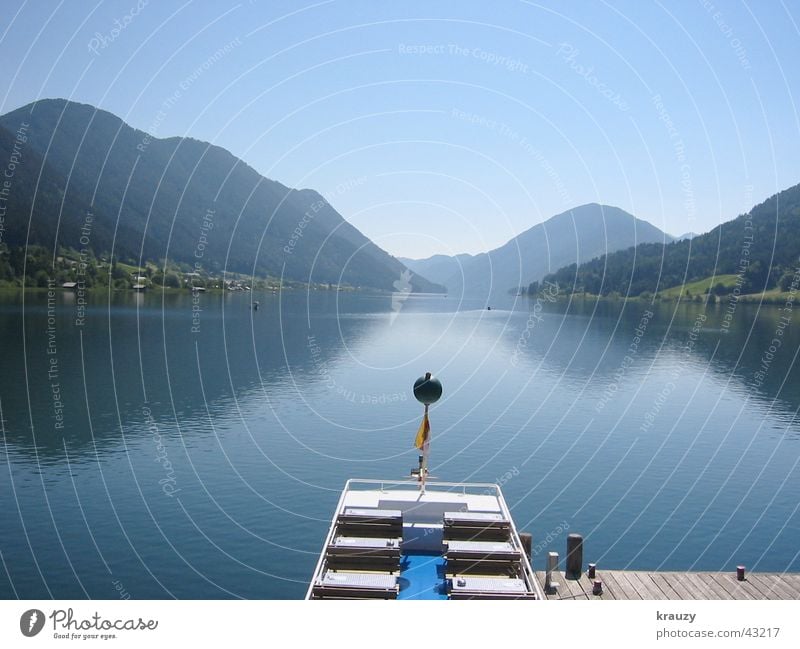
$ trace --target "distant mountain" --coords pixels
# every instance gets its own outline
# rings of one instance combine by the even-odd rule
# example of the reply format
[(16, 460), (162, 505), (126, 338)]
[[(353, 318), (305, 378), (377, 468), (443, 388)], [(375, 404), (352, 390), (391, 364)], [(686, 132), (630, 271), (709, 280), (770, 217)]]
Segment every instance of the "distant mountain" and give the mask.
[(688, 232), (676, 237), (675, 236), (675, 241), (689, 240), (694, 238), (698, 236), (698, 234), (693, 232)]
[[(736, 275), (737, 289), (742, 293), (760, 292), (780, 284), (785, 288), (793, 283), (800, 252), (800, 184), (775, 195), (753, 208), (749, 213), (722, 224), (705, 234), (665, 245), (655, 243), (643, 244), (631, 249), (619, 251), (577, 266), (573, 265), (561, 269), (548, 278), (565, 286), (605, 295), (613, 291), (626, 295), (637, 296), (644, 292), (655, 292), (718, 275)], [(711, 284), (721, 292), (731, 292), (729, 288)]]
[[(200, 263), (205, 270), (273, 275), (304, 282), (337, 283), (391, 290), (406, 268), (346, 221), (319, 193), (309, 189), (295, 190), (268, 179), (220, 147), (188, 138), (159, 139), (133, 128), (106, 111), (60, 99), (41, 100), (0, 117), (0, 160), (18, 159), (6, 198), (2, 241), (12, 247), (35, 243), (50, 248), (57, 245), (79, 249), (86, 244), (97, 254), (113, 252), (118, 260), (168, 260), (190, 264)], [(416, 274), (410, 279), (413, 291), (439, 291), (443, 289)], [(86, 215), (93, 215), (90, 232), (85, 232)]]
[(554, 216), (522, 233), (497, 249), (471, 257), (467, 256), (452, 257), (440, 256), (407, 264), (419, 264), (420, 272), (427, 277), (445, 285), (451, 294), (464, 294), (474, 297), (486, 297), (505, 293), (517, 287), (525, 286), (566, 265), (584, 262), (612, 251), (628, 248), (642, 242), (670, 242), (673, 238), (654, 226), (618, 208), (596, 204), (587, 204)]
[(451, 277), (461, 272), (461, 268), (471, 260), (474, 259), (472, 255), (464, 253), (455, 256), (441, 255), (435, 255), (425, 259), (415, 260), (402, 257), (398, 259), (411, 270), (436, 283), (444, 285)]

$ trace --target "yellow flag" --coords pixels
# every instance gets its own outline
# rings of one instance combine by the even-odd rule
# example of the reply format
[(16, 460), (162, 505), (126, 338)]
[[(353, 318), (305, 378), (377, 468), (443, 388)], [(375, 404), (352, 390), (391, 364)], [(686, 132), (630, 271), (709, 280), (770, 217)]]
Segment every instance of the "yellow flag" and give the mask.
[(427, 410), (424, 415), (423, 419), (416, 436), (415, 443), (415, 447), (419, 449), (423, 449), (423, 447), (428, 440), (429, 436), (430, 428)]

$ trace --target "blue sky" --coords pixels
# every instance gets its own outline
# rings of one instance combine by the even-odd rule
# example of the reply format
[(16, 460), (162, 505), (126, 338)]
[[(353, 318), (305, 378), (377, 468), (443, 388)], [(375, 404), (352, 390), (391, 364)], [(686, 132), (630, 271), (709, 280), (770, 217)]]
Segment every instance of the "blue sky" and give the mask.
[(704, 0), (669, 2), (344, 2), (181, 2), (15, 3), (6, 0), (0, 24), (0, 113), (43, 97), (62, 97), (99, 106), (160, 137), (186, 135), (223, 146), (267, 176), (290, 186), (316, 188), (352, 223), (392, 254), (414, 257), (488, 250), (570, 206), (593, 202), (617, 205), (673, 234), (707, 231), (782, 189), (800, 182), (800, 119), (796, 102), (800, 81), (800, 8), (797, 2), (727, 2)]

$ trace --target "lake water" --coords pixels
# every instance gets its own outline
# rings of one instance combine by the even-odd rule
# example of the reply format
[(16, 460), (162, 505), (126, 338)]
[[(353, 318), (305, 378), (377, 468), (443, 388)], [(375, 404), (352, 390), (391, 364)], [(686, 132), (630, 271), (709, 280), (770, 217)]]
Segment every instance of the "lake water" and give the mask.
[(800, 399), (800, 315), (741, 304), (726, 321), (727, 304), (580, 303), (509, 301), (489, 311), (451, 298), (370, 296), (342, 293), (206, 294), (194, 303), (191, 295), (125, 294), (94, 296), (83, 315), (72, 294), (59, 292), (49, 305), (46, 293), (0, 293), (2, 444), (0, 448), (0, 598), (117, 598), (300, 598), (304, 594), (343, 484), (349, 477), (402, 479), (417, 462), (413, 441), (423, 410), (410, 393), (414, 379), (429, 369), (443, 381), (444, 397), (431, 408), (432, 474), (446, 481), (500, 481), (518, 527), (534, 534), (534, 568), (542, 569), (547, 550), (564, 551), (567, 532), (584, 534), (585, 558), (601, 568), (731, 570), (740, 562), (751, 570), (800, 571), (800, 426), (796, 418)]

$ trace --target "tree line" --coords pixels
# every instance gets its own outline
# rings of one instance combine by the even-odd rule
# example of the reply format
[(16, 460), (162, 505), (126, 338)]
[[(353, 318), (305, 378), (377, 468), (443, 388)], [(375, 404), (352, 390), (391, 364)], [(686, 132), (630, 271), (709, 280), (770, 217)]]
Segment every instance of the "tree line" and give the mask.
[[(616, 293), (625, 296), (656, 294), (663, 290), (718, 275), (736, 275), (741, 293), (755, 293), (788, 286), (800, 260), (800, 184), (773, 196), (755, 207), (748, 213), (718, 226), (709, 232), (691, 239), (666, 244), (648, 243), (599, 257), (580, 265), (571, 264), (545, 277), (543, 281), (556, 282), (566, 291), (606, 296)], [(731, 290), (730, 286), (712, 282), (708, 290), (716, 294), (723, 294)], [(531, 285), (528, 292), (539, 287)]]

